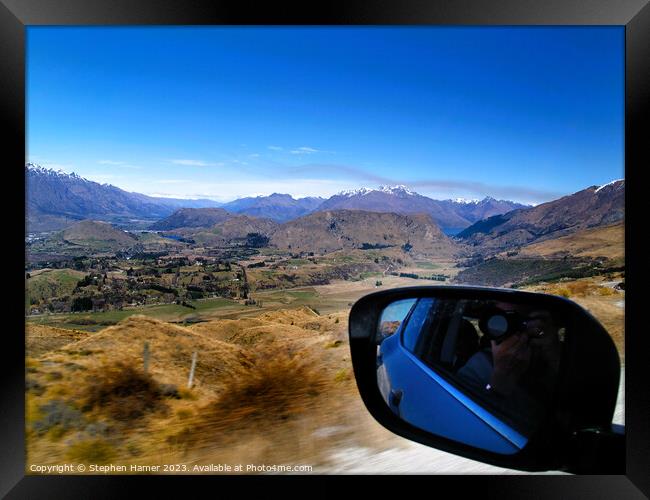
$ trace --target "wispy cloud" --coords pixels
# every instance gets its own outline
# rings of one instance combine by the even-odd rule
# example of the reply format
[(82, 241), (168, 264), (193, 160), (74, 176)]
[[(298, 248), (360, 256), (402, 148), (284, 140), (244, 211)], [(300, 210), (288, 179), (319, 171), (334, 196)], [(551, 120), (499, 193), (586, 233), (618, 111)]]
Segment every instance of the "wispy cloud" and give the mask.
[(279, 146), (272, 145), (268, 146), (269, 151), (270, 150), (277, 151), (282, 151), (284, 148), (280, 146)]
[(186, 159), (173, 159), (168, 162), (178, 165), (189, 166), (209, 167), (212, 166), (222, 166), (224, 163), (211, 162), (207, 162), (202, 160)]
[(104, 165), (108, 165), (117, 166), (125, 165), (125, 162), (121, 161), (105, 160), (99, 160), (97, 163)]
[(141, 185), (129, 187), (132, 190), (152, 196), (195, 199), (200, 198), (206, 198), (225, 202), (244, 197), (265, 196), (274, 193), (286, 193), (298, 198), (308, 196), (330, 196), (344, 189), (357, 186), (351, 186), (349, 182), (326, 179), (316, 179), (294, 178), (290, 180), (284, 179), (270, 180), (266, 179), (228, 180), (217, 182), (206, 182), (192, 181), (181, 185), (167, 184), (165, 188), (157, 189), (150, 184), (147, 186)]
[(259, 153), (253, 153), (248, 156), (251, 158), (257, 158), (261, 156)]
[(303, 147), (299, 147), (290, 151), (291, 154), (309, 154), (321, 152), (325, 152), (315, 148), (304, 146)]

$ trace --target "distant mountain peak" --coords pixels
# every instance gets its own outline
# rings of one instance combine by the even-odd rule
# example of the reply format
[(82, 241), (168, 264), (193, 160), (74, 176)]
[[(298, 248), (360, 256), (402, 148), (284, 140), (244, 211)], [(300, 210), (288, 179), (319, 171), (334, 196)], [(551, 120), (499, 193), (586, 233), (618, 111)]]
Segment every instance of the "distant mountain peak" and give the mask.
[(610, 187), (616, 187), (617, 183), (619, 186), (624, 185), (625, 181), (624, 179), (616, 179), (618, 180), (609, 181), (611, 182), (602, 185), (595, 189), (594, 193), (597, 193), (606, 188)]
[(69, 179), (86, 182), (91, 182), (74, 172), (68, 173), (59, 168), (60, 169), (55, 169), (42, 166), (41, 165), (29, 162), (25, 164), (26, 171), (39, 175), (45, 175), (65, 179)]
[(36, 173), (52, 175), (52, 174), (59, 175), (69, 175), (61, 169), (56, 170), (52, 168), (45, 167), (38, 164), (32, 163), (26, 163), (25, 167), (28, 170)]
[(373, 188), (361, 187), (363, 188), (345, 190), (336, 194), (340, 196), (350, 197), (354, 196), (363, 196), (375, 192), (379, 192), (396, 195), (418, 195), (414, 191), (410, 190), (406, 185), (382, 185), (377, 188)]
[(476, 199), (468, 199), (461, 197), (456, 197), (456, 198), (448, 200), (449, 201), (460, 204), (467, 204), (465, 205), (472, 204), (477, 204), (482, 200)]
[(136, 193), (130, 193), (110, 184), (103, 184), (87, 179), (73, 172), (69, 173), (29, 162), (25, 164), (25, 175), (28, 188), (27, 213), (29, 231), (48, 231), (62, 229), (79, 220), (88, 219), (121, 223), (128, 223), (132, 221), (161, 219), (170, 215), (176, 208), (212, 206), (214, 202), (207, 200), (182, 200), (171, 198), (158, 198)]
[(560, 237), (590, 228), (610, 225), (624, 220), (625, 210), (624, 203), (625, 187), (624, 180), (616, 180), (601, 186), (591, 186), (569, 195), (542, 204), (491, 216), (478, 221), (456, 235), (483, 254), (496, 253), (507, 249), (521, 247), (533, 242)]
[(418, 194), (410, 190), (407, 186), (403, 185), (395, 185), (393, 186), (380, 186), (378, 189), (379, 191), (392, 194), (401, 194), (416, 195)]

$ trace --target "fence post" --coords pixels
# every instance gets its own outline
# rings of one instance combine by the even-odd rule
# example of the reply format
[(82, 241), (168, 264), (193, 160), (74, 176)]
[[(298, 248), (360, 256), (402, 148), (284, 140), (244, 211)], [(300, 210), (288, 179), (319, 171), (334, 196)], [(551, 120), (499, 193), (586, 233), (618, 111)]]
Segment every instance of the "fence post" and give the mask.
[(188, 383), (188, 388), (190, 389), (192, 388), (194, 375), (196, 364), (197, 357), (197, 353), (195, 350), (192, 355), (192, 361), (191, 366)]
[(149, 347), (149, 343), (146, 341), (144, 342), (143, 357), (143, 364), (144, 372), (146, 375), (148, 371), (150, 352)]

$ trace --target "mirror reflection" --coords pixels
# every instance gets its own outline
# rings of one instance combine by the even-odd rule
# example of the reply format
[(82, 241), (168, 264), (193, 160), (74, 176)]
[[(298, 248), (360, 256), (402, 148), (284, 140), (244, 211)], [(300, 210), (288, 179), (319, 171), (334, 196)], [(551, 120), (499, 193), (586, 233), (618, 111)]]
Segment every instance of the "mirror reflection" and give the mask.
[(376, 332), (377, 348), (377, 384), (384, 400), (394, 413), (407, 422), (428, 432), (476, 447), (502, 454), (512, 454), (523, 448), (551, 410), (556, 387), (565, 332), (565, 321), (555, 313), (536, 306), (490, 300), (454, 300), (423, 297), (393, 302), (383, 310)]

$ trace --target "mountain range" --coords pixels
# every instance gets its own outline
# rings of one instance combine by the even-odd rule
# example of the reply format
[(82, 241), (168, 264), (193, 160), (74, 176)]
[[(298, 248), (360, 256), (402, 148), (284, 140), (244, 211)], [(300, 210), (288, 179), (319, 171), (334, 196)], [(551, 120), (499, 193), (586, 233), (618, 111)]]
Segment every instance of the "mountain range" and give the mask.
[(154, 221), (168, 216), (181, 207), (216, 207), (219, 203), (206, 199), (189, 200), (169, 198), (159, 198), (128, 192), (108, 184), (102, 184), (88, 180), (74, 173), (68, 174), (62, 171), (45, 168), (28, 162), (25, 167), (26, 189), (27, 227), (30, 232), (47, 231), (62, 229), (77, 221), (85, 219), (93, 219), (128, 225), (132, 225), (144, 222), (150, 224)]
[(248, 197), (235, 200), (231, 202), (225, 203), (222, 207), (229, 212), (257, 217), (269, 218), (278, 222), (283, 222), (303, 216), (318, 209), (325, 199), (320, 197), (307, 197), (295, 199), (290, 194), (284, 194), (274, 193), (268, 196)]
[[(69, 174), (27, 163), (26, 168), (27, 196), (27, 225), (30, 232), (62, 229), (79, 220), (90, 219), (112, 222), (124, 227), (151, 227), (155, 229), (176, 229), (182, 227), (208, 227), (217, 222), (223, 213), (213, 210), (220, 207), (228, 213), (267, 218), (282, 223), (317, 211), (346, 209), (404, 214), (428, 213), (442, 229), (451, 234), (460, 230), (485, 217), (524, 207), (520, 203), (488, 197), (481, 200), (435, 200), (411, 191), (403, 186), (383, 186), (377, 189), (365, 188), (342, 192), (327, 199), (316, 197), (295, 198), (286, 194), (242, 198), (225, 204), (206, 199), (179, 199), (154, 197), (125, 191), (117, 187), (88, 180), (73, 173)], [(199, 209), (205, 212), (190, 211), (186, 209)]]
[(331, 197), (320, 205), (319, 210), (349, 209), (382, 212), (390, 212), (402, 214), (428, 213), (443, 230), (452, 229), (461, 229), (469, 226), (475, 222), (489, 216), (503, 213), (527, 206), (514, 202), (487, 197), (482, 200), (473, 200), (469, 201), (461, 199), (435, 200), (409, 190), (405, 185), (396, 186), (382, 186), (377, 189), (364, 188), (340, 193)]
[(575, 193), (534, 207), (519, 209), (503, 214), (493, 216), (478, 222), (465, 229), (457, 235), (460, 240), (484, 253), (492, 253), (529, 244), (533, 242), (557, 238), (591, 228), (610, 225), (624, 220), (625, 180), (616, 180), (602, 186), (591, 186)]
[[(231, 213), (222, 208), (184, 208), (153, 224), (152, 229), (164, 231), (169, 238), (206, 246), (226, 247), (239, 245), (270, 246), (294, 252), (313, 252), (324, 253), (345, 249), (372, 249), (393, 248), (417, 256), (489, 256), (516, 249), (513, 255), (562, 255), (563, 246), (591, 254), (620, 256), (615, 247), (623, 242), (616, 238), (623, 228), (625, 181), (619, 180), (600, 186), (593, 186), (570, 195), (534, 207), (522, 208), (484, 219), (468, 227), (451, 240), (428, 213), (404, 214), (354, 209), (319, 210), (282, 223), (267, 218)], [(135, 246), (134, 236), (103, 222), (84, 220), (74, 224), (61, 233), (60, 239), (68, 243), (95, 248), (129, 248)], [(464, 202), (471, 207), (478, 202)]]

